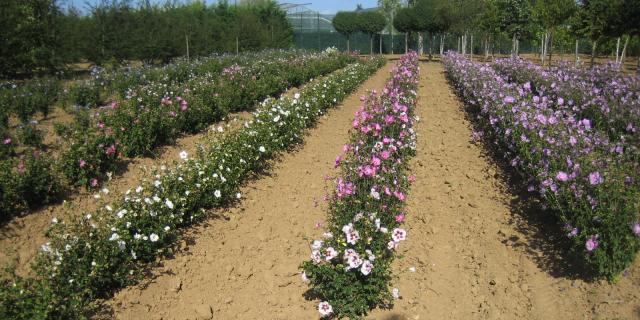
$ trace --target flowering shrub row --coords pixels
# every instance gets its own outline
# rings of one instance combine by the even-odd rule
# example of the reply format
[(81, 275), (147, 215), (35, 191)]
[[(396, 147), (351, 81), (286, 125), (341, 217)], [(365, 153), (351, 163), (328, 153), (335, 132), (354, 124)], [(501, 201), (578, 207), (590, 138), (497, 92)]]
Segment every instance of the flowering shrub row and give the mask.
[(638, 219), (640, 200), (637, 165), (629, 162), (626, 153), (630, 148), (621, 141), (615, 142), (610, 141), (607, 134), (593, 128), (592, 119), (581, 117), (576, 108), (562, 107), (570, 102), (529, 82), (521, 83), (509, 82), (494, 71), (491, 66), (472, 62), (454, 53), (448, 53), (443, 60), (449, 79), (461, 97), (475, 114), (480, 131), (476, 133), (477, 137), (484, 137), (499, 147), (513, 167), (529, 182), (528, 191), (537, 191), (544, 201), (564, 224), (575, 251), (582, 254), (585, 263), (599, 276), (614, 277), (632, 262), (640, 246), (640, 226)]
[[(225, 59), (244, 63), (230, 66), (217, 73), (205, 72), (204, 64), (213, 65), (213, 71), (220, 62), (204, 62), (189, 70), (199, 70), (202, 76), (190, 76), (186, 83), (166, 80), (140, 87), (132, 87), (128, 92), (129, 98), (109, 105), (95, 112), (77, 110), (73, 124), (56, 126), (56, 131), (63, 139), (65, 144), (59, 157), (54, 159), (51, 155), (40, 151), (28, 152), (18, 157), (2, 160), (2, 167), (13, 168), (9, 173), (20, 175), (20, 179), (12, 179), (10, 174), (4, 180), (0, 175), (0, 198), (9, 200), (0, 203), (0, 218), (6, 219), (26, 210), (56, 200), (64, 185), (92, 188), (98, 187), (107, 173), (114, 172), (123, 156), (134, 156), (152, 152), (156, 146), (166, 143), (183, 133), (200, 131), (211, 123), (220, 120), (231, 111), (246, 110), (269, 95), (276, 95), (288, 88), (343, 67), (355, 58), (339, 54), (313, 54), (300, 51), (269, 51), (261, 54), (251, 54)], [(8, 136), (2, 141), (8, 152), (12, 152), (15, 142)], [(19, 181), (30, 181), (35, 184), (25, 186)], [(24, 164), (31, 159), (35, 159), (30, 167)], [(29, 172), (33, 168), (38, 168), (37, 172)], [(261, 60), (250, 60), (260, 56)], [(32, 152), (38, 157), (31, 157)]]
[(198, 155), (181, 154), (182, 161), (172, 169), (160, 168), (155, 176), (125, 194), (123, 200), (105, 206), (97, 212), (87, 214), (76, 222), (68, 223), (56, 221), (49, 234), (51, 241), (43, 246), (34, 269), (38, 278), (21, 278), (14, 275), (12, 279), (6, 280), (0, 290), (0, 319), (65, 319), (86, 317), (94, 299), (107, 296), (115, 290), (138, 280), (146, 263), (152, 261), (172, 246), (178, 235), (178, 230), (205, 216), (205, 208), (220, 207), (240, 198), (239, 187), (249, 177), (266, 169), (268, 165), (267, 160), (301, 142), (306, 129), (314, 124), (324, 111), (343, 99), (385, 62), (381, 58), (353, 64), (322, 79), (314, 81), (293, 98), (269, 99), (263, 103), (250, 122), (246, 122), (243, 128), (207, 140)]
[(618, 143), (625, 148), (625, 154), (635, 163), (640, 162), (640, 77), (622, 74), (619, 69), (619, 65), (610, 64), (588, 68), (580, 67), (573, 64), (565, 63), (549, 70), (545, 70), (531, 62), (519, 59), (502, 59), (492, 66), (511, 82), (516, 82), (521, 84), (530, 83), (533, 89), (544, 93), (553, 101), (563, 103), (556, 103), (554, 109), (566, 109), (580, 118), (590, 119), (592, 127), (608, 135), (610, 140)]
[(417, 98), (417, 88), (419, 77), (418, 57), (415, 52), (403, 56), (392, 72), (392, 76), (380, 95), (373, 91), (364, 101), (364, 105), (356, 114), (350, 140), (336, 160), (336, 167), (340, 167), (340, 174), (335, 180), (335, 189), (329, 203), (329, 225), (321, 240), (315, 240), (311, 246), (311, 260), (303, 263), (303, 279), (310, 282), (313, 292), (323, 300), (317, 307), (321, 315), (354, 318), (363, 316), (376, 306), (391, 306), (393, 294), (389, 287), (391, 277), (390, 266), (394, 256), (394, 251), (408, 234), (400, 225), (404, 219), (404, 203), (409, 184), (407, 159), (415, 154), (415, 135), (412, 116)]

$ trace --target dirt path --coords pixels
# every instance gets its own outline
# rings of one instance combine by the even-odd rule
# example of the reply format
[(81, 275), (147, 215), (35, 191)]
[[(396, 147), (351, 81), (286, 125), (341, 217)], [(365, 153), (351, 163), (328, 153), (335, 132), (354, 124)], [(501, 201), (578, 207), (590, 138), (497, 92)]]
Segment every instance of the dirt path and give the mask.
[(552, 222), (542, 222), (526, 217), (545, 215), (540, 209), (529, 208), (527, 213), (520, 208), (523, 201), (509, 190), (515, 190), (505, 182), (504, 174), (483, 151), (483, 146), (470, 143), (471, 129), (463, 109), (446, 82), (441, 64), (423, 64), (421, 68), (422, 78), (418, 112), (423, 120), (415, 127), (419, 135), (418, 154), (414, 159), (412, 169), (417, 178), (408, 197), (408, 222), (409, 238), (401, 251), (405, 258), (395, 262), (399, 279), (396, 283), (403, 297), (391, 311), (375, 311), (371, 318), (382, 319), (633, 319), (639, 318), (640, 296), (637, 291), (640, 280), (640, 270), (637, 263), (615, 286), (604, 283), (586, 283), (581, 280), (573, 280), (558, 257), (557, 239), (548, 239), (557, 235)]

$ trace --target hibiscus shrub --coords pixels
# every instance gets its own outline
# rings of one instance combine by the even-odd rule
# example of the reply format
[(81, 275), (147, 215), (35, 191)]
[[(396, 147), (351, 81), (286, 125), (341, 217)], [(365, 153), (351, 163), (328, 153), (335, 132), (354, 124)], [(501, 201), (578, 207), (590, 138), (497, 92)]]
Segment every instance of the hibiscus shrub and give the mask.
[[(455, 53), (449, 53), (442, 59), (450, 81), (473, 115), (482, 136), (499, 148), (501, 153), (528, 183), (528, 190), (539, 194), (545, 206), (550, 208), (564, 226), (575, 251), (584, 259), (584, 264), (597, 276), (613, 279), (632, 262), (640, 246), (640, 224), (638, 216), (640, 209), (640, 168), (636, 159), (637, 146), (625, 142), (624, 138), (617, 140), (610, 140), (610, 130), (616, 127), (617, 120), (612, 122), (602, 120), (609, 116), (603, 113), (597, 126), (587, 117), (593, 107), (590, 99), (585, 99), (590, 93), (580, 93), (578, 83), (570, 89), (562, 90), (571, 86), (541, 79), (541, 74), (536, 75), (534, 68), (522, 68), (526, 76), (518, 75), (517, 66), (522, 64), (501, 62), (502, 66), (496, 68), (509, 75), (505, 80), (491, 66), (473, 62)], [(537, 82), (522, 82), (528, 76), (538, 77)], [(621, 98), (617, 110), (625, 110), (625, 105)], [(634, 132), (626, 132), (630, 137)]]
[(123, 199), (104, 206), (96, 212), (88, 214), (71, 223), (56, 221), (49, 233), (50, 243), (43, 245), (34, 268), (37, 278), (31, 279), (11, 275), (0, 288), (0, 319), (71, 319), (87, 317), (94, 299), (108, 296), (117, 288), (136, 282), (142, 274), (147, 262), (153, 261), (175, 242), (179, 229), (188, 226), (204, 216), (206, 208), (223, 206), (239, 198), (239, 188), (246, 179), (266, 168), (269, 159), (299, 143), (302, 139), (306, 129), (314, 125), (326, 109), (337, 104), (385, 62), (377, 58), (351, 65), (309, 85), (293, 98), (269, 99), (261, 105), (253, 120), (246, 123), (244, 127), (219, 136), (206, 136), (203, 150), (196, 156), (182, 155), (183, 161), (170, 169), (160, 168), (156, 175), (142, 181), (140, 186), (123, 194)]
[(318, 307), (320, 314), (326, 316), (357, 318), (367, 314), (372, 308), (391, 306), (393, 296), (389, 286), (391, 275), (390, 267), (398, 244), (406, 238), (406, 230), (399, 228), (404, 218), (403, 207), (409, 184), (407, 159), (415, 154), (415, 135), (412, 116), (417, 100), (417, 87), (419, 78), (418, 55), (410, 52), (402, 58), (392, 72), (391, 77), (381, 94), (371, 93), (364, 102), (364, 106), (356, 113), (350, 140), (336, 160), (336, 165), (340, 167), (340, 175), (336, 180), (336, 189), (329, 203), (329, 226), (323, 240), (315, 240), (312, 245), (311, 260), (302, 264), (303, 278), (309, 281), (313, 292), (323, 300)]

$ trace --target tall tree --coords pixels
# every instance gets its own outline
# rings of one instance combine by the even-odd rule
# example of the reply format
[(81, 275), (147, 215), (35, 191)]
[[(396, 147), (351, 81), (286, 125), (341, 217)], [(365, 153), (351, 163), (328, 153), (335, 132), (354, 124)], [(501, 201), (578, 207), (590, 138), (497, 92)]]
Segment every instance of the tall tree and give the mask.
[(394, 18), (396, 13), (401, 7), (400, 0), (378, 0), (378, 6), (382, 9), (384, 13), (388, 23), (387, 27), (390, 32), (392, 45), (391, 46), (391, 52), (393, 55), (394, 35), (395, 32), (394, 27)]
[(341, 11), (336, 14), (332, 21), (333, 26), (337, 32), (343, 35), (347, 38), (347, 52), (350, 52), (350, 36), (354, 33), (358, 31), (358, 24), (357, 17), (358, 13), (354, 12), (349, 12)]
[(370, 39), (370, 54), (373, 55), (373, 40), (374, 36), (384, 30), (384, 29), (387, 24), (385, 16), (379, 11), (365, 11), (363, 12), (359, 12), (356, 20), (358, 26), (358, 30), (364, 33), (369, 35)]
[(519, 40), (529, 32), (529, 25), (531, 22), (531, 8), (529, 0), (497, 0), (496, 4), (498, 8), (500, 25), (501, 30), (512, 37), (512, 56), (517, 57), (519, 50)]
[(541, 56), (543, 65), (546, 54), (549, 56), (549, 65), (551, 65), (553, 42), (557, 28), (566, 23), (573, 14), (577, 8), (576, 0), (537, 0), (533, 9), (534, 15), (536, 19), (540, 24), (544, 30), (543, 41), (541, 41), (542, 47), (542, 52)]

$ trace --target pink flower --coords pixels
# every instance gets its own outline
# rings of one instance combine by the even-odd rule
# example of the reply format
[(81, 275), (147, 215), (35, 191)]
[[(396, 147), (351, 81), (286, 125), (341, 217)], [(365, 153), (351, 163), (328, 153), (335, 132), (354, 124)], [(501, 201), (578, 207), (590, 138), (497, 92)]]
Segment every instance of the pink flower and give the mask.
[(402, 192), (394, 191), (394, 195), (398, 200), (403, 201), (407, 198), (405, 196)]
[(373, 264), (371, 261), (367, 260), (365, 260), (362, 264), (360, 270), (362, 274), (366, 276), (370, 274), (372, 272), (373, 268)]
[(80, 168), (84, 168), (86, 165), (86, 161), (81, 159), (79, 162), (79, 164)]
[(24, 173), (26, 170), (25, 166), (23, 162), (22, 162), (20, 163), (19, 163), (17, 167), (17, 171), (20, 173)]
[(374, 156), (373, 156), (372, 160), (372, 164), (377, 167), (379, 167), (381, 164), (381, 160), (378, 158)]
[(398, 221), (399, 223), (404, 221), (405, 217), (405, 215), (401, 213), (401, 214), (396, 215), (395, 219), (397, 223)]
[(599, 244), (598, 240), (599, 236), (596, 234), (587, 239), (585, 246), (587, 251), (591, 252), (596, 249), (598, 248)]
[(338, 255), (338, 253), (333, 247), (329, 247), (325, 249), (325, 260), (328, 261), (332, 260), (334, 258)]
[(386, 150), (384, 151), (382, 151), (381, 154), (380, 154), (383, 159), (386, 160), (390, 157), (390, 152)]
[(3, 142), (4, 145), (8, 145), (12, 143), (12, 139), (10, 138), (5, 138)]
[(111, 156), (115, 154), (116, 152), (116, 146), (113, 144), (106, 148), (105, 152), (107, 156)]
[(414, 175), (410, 175), (408, 178), (408, 180), (411, 184), (412, 183), (416, 181), (416, 177)]
[(102, 122), (98, 122), (97, 126), (99, 127), (97, 128), (103, 129), (105, 126), (106, 125)]
[(98, 179), (94, 178), (90, 180), (90, 186), (93, 187), (97, 187), (99, 182)]
[(341, 160), (342, 162), (342, 158), (340, 155), (336, 157), (334, 164), (334, 168), (337, 168), (340, 164)]
[(565, 182), (569, 180), (569, 177), (567, 173), (562, 171), (560, 171), (556, 176), (556, 178), (558, 181)]
[(632, 230), (633, 232), (636, 236), (640, 236), (640, 223), (637, 222), (632, 225)]

